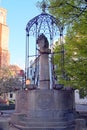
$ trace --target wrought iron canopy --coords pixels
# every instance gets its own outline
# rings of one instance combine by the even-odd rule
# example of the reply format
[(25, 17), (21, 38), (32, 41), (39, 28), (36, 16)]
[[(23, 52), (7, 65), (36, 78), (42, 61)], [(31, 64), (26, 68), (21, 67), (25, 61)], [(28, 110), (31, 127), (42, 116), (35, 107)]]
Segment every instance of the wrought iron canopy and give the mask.
[(60, 25), (60, 21), (56, 19), (56, 18), (49, 14), (45, 12), (42, 12), (41, 14), (35, 17), (28, 22), (26, 26), (26, 32), (28, 36), (31, 35), (37, 35), (37, 36), (42, 33), (46, 34), (44, 35), (49, 34), (50, 36), (51, 39), (54, 35), (57, 35), (55, 34), (59, 31), (57, 30), (60, 30), (61, 26)]
[[(26, 55), (25, 70), (27, 80), (29, 77), (30, 79), (30, 57), (34, 57), (33, 56), (36, 58), (35, 65), (34, 82), (35, 84), (37, 83), (38, 85), (39, 75), (39, 57), (38, 59), (39, 55), (38, 50), (39, 50), (37, 44), (36, 45), (37, 41), (38, 36), (40, 36), (42, 34), (44, 34), (47, 38), (49, 42), (50, 48), (52, 44), (53, 46), (54, 37), (57, 36), (59, 37), (56, 37), (62, 39), (63, 33), (63, 27), (61, 25), (60, 21), (53, 16), (45, 12), (46, 6), (45, 1), (43, 0), (42, 7), (42, 13), (38, 15), (29, 21), (26, 26)], [(30, 36), (35, 36), (36, 40), (35, 45), (35, 55), (30, 55), (31, 48), (30, 47)], [(54, 77), (52, 74), (52, 79), (53, 81)], [(53, 70), (49, 70), (51, 71), (54, 71), (53, 68), (50, 68)], [(50, 57), (54, 56), (52, 55), (54, 54), (50, 55)], [(53, 67), (53, 65), (50, 66)], [(51, 72), (53, 73), (55, 72)]]

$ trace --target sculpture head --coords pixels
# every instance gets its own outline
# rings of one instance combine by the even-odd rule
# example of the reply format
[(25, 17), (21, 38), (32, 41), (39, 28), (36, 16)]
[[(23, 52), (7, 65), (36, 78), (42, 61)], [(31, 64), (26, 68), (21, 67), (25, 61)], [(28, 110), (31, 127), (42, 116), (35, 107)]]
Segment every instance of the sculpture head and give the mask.
[(37, 39), (37, 43), (40, 48), (41, 49), (45, 49), (49, 47), (49, 43), (48, 40), (44, 34), (43, 33), (40, 35), (39, 36)]

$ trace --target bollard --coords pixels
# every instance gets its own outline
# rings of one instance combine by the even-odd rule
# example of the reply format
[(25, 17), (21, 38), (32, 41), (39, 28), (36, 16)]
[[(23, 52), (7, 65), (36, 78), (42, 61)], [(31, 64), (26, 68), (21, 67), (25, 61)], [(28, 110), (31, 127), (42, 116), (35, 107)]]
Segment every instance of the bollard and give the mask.
[(9, 125), (8, 121), (7, 121), (4, 119), (0, 119), (0, 130), (9, 130)]
[(86, 122), (85, 119), (76, 119), (76, 126), (75, 130), (85, 130), (86, 126)]

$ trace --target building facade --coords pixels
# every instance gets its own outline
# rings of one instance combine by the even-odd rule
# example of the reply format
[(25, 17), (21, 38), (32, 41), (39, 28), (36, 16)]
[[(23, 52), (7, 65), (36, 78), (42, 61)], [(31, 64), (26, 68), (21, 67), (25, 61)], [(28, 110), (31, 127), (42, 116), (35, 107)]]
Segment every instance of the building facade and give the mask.
[(2, 8), (0, 8), (0, 67), (7, 66), (10, 64), (10, 55), (8, 47), (9, 35), (9, 27), (7, 25), (6, 20), (7, 10)]

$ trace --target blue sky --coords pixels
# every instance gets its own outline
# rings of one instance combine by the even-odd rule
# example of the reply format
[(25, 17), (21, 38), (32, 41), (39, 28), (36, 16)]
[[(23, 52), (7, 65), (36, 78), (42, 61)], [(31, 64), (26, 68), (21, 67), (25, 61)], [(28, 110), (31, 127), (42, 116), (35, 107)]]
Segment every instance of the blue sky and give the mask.
[(43, 1), (41, 0), (0, 0), (0, 7), (7, 9), (7, 24), (9, 28), (10, 31), (9, 36), (9, 43), (10, 59), (10, 64), (15, 64), (23, 68), (24, 70), (25, 60), (25, 52), (26, 36), (26, 30), (25, 32), (26, 25), (30, 19), (31, 20), (34, 17), (40, 14), (41, 13), (40, 8), (39, 10), (36, 6), (36, 3), (39, 1)]

